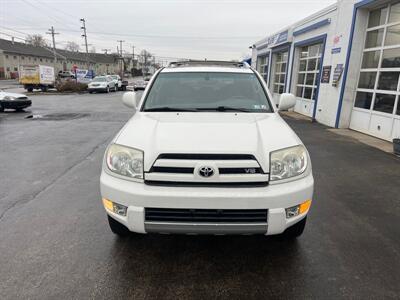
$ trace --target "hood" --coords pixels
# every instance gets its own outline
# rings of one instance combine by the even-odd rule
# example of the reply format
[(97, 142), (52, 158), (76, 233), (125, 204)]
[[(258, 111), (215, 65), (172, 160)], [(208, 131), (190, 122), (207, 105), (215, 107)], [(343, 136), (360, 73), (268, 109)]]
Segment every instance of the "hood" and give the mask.
[(255, 156), (264, 170), (269, 170), (269, 155), (271, 151), (301, 144), (300, 140), (281, 117), (276, 113), (227, 113), (167, 112), (149, 113), (137, 112), (119, 133), (114, 142), (123, 145), (143, 150), (145, 159), (144, 165), (146, 172), (150, 168), (160, 153), (173, 153), (242, 154), (251, 154)]
[(3, 91), (0, 91), (0, 97), (1, 99), (6, 96), (18, 98), (24, 97), (28, 97), (26, 95), (17, 93), (11, 93)]

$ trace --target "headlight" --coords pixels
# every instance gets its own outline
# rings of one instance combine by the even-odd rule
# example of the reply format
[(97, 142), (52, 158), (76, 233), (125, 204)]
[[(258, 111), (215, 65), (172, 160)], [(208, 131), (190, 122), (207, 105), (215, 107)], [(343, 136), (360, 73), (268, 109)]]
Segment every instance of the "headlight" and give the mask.
[(108, 149), (106, 157), (106, 161), (108, 169), (113, 172), (120, 175), (138, 179), (143, 179), (143, 152), (139, 150), (123, 146), (116, 144), (112, 144)]
[(308, 163), (308, 159), (307, 152), (304, 146), (300, 145), (275, 151), (271, 152), (270, 163), (270, 181), (285, 179), (296, 176), (300, 175), (306, 170)]
[(6, 96), (2, 99), (5, 100), (14, 100), (17, 98), (15, 97), (10, 96)]

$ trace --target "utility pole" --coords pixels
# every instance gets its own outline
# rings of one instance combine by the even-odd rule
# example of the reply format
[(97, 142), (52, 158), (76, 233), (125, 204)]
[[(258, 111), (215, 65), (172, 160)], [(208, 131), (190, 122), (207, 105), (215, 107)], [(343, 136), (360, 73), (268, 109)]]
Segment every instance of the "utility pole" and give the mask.
[(122, 40), (118, 40), (117, 42), (121, 43), (120, 44), (119, 50), (120, 52), (120, 75), (122, 79), (123, 77), (123, 61), (122, 52), (123, 54), (122, 47), (122, 43), (126, 41)]
[[(102, 51), (106, 52), (103, 54), (107, 55), (109, 50), (110, 51), (112, 50), (110, 49), (102, 49)], [(109, 71), (108, 73), (109, 69), (108, 71), (109, 64), (107, 62), (106, 67), (106, 72), (108, 75)]]
[[(54, 69), (56, 69), (57, 60), (57, 56), (55, 44), (55, 35), (60, 33), (55, 32), (54, 28), (52, 25), (48, 32), (45, 33), (47, 34), (51, 34), (52, 36), (53, 47), (54, 61)], [(56, 73), (56, 70), (55, 71)]]
[(80, 36), (84, 37), (85, 43), (86, 53), (86, 57), (87, 67), (89, 71), (89, 55), (87, 39), (86, 26), (85, 20), (86, 19), (82, 18), (79, 20), (82, 22), (82, 26), (81, 29), (83, 30), (83, 34)]
[(134, 69), (135, 67), (135, 56), (134, 51), (135, 47), (133, 44), (132, 49), (132, 65)]

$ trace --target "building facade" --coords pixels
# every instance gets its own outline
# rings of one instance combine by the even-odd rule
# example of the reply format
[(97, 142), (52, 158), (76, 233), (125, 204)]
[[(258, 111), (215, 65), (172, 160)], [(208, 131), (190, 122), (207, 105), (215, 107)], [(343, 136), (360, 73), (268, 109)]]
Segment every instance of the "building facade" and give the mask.
[(121, 67), (119, 56), (112, 54), (89, 53), (88, 58), (84, 52), (74, 52), (60, 49), (56, 49), (57, 58), (57, 62), (55, 63), (52, 49), (43, 47), (36, 47), (28, 44), (16, 42), (11, 40), (0, 39), (0, 79), (9, 79), (18, 78), (19, 65), (32, 64), (55, 66), (55, 72), (61, 71), (72, 70), (74, 65), (76, 65), (78, 69), (93, 69), (96, 74), (114, 74), (120, 72)]
[(295, 111), (326, 125), (338, 128), (349, 128), (387, 140), (400, 137), (400, 2), (380, 0), (340, 0), (335, 4), (255, 43), (252, 47), (252, 65), (262, 75), (273, 95), (274, 100), (278, 103), (280, 94), (284, 92), (293, 93), (297, 99)]

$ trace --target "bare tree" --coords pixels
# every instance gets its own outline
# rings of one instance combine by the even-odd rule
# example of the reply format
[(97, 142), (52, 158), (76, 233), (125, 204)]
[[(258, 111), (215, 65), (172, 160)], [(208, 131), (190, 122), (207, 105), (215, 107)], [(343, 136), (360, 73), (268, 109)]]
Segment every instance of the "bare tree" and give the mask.
[(78, 52), (80, 50), (80, 46), (76, 43), (77, 42), (69, 41), (65, 47), (65, 50), (68, 50), (74, 52)]
[(38, 34), (34, 34), (32, 35), (27, 35), (26, 39), (26, 43), (30, 44), (34, 46), (40, 47), (44, 47), (48, 46), (47, 43), (47, 42), (42, 35)]
[(149, 72), (149, 67), (151, 66), (152, 62), (152, 54), (146, 50), (142, 50), (140, 53), (138, 60), (138, 62), (141, 68), (143, 73), (145, 74)]

